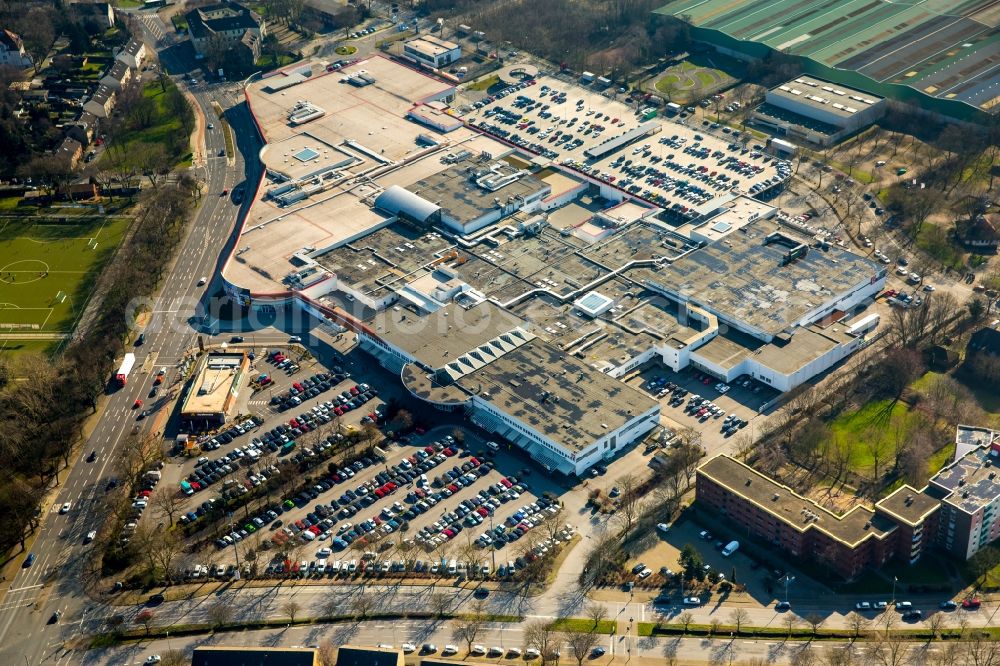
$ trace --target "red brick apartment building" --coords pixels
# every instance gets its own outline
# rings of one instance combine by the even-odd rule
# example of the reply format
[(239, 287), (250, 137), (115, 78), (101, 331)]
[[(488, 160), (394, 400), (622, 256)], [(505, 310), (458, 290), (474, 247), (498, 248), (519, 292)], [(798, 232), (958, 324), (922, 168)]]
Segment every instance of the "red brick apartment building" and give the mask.
[(940, 501), (905, 485), (875, 505), (874, 510), (859, 505), (842, 515), (837, 515), (729, 456), (719, 455), (703, 463), (697, 471), (696, 500), (704, 507), (717, 511), (745, 529), (745, 534), (767, 541), (798, 559), (810, 559), (825, 563), (848, 580), (870, 567), (879, 567), (893, 559), (916, 563), (936, 533)]

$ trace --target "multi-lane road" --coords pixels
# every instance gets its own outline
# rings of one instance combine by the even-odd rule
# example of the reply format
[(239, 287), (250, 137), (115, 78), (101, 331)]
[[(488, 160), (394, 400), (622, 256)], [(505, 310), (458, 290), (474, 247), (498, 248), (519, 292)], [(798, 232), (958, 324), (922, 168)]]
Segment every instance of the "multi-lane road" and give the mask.
[[(0, 609), (0, 650), (4, 663), (59, 663), (59, 646), (79, 633), (95, 603), (85, 594), (81, 577), (85, 534), (100, 527), (103, 517), (97, 511), (109, 477), (115, 472), (114, 460), (122, 440), (137, 423), (133, 404), (138, 397), (145, 400), (157, 368), (168, 367), (168, 383), (176, 373), (173, 369), (196, 338), (200, 311), (209, 295), (218, 292), (217, 271), (235, 240), (234, 231), (239, 206), (222, 193), (245, 181), (257, 183), (258, 165), (255, 159), (245, 163), (241, 154), (256, 155), (259, 149), (256, 132), (245, 106), (236, 105), (241, 98), (239, 84), (230, 83), (189, 85), (181, 74), (195, 65), (176, 54), (166, 27), (154, 14), (142, 17), (148, 43), (161, 51), (161, 63), (180, 85), (188, 89), (206, 123), (214, 122), (216, 129), (204, 131), (203, 162), (193, 167), (194, 175), (204, 183), (202, 197), (176, 259), (152, 307), (153, 315), (145, 330), (145, 344), (134, 349), (138, 360), (126, 386), (109, 397), (98, 423), (83, 446), (80, 458), (64, 479), (30, 548), (36, 559), (30, 567), (20, 569), (10, 582)], [(211, 103), (215, 102), (228, 109), (227, 117), (234, 130), (238, 151), (234, 156), (218, 155), (226, 149), (224, 137)], [(57, 609), (63, 615), (58, 623), (46, 624)], [(58, 513), (60, 506), (68, 501), (72, 508), (65, 514)], [(201, 276), (212, 278), (208, 285), (196, 285)], [(87, 453), (96, 451), (96, 460), (87, 463)]]

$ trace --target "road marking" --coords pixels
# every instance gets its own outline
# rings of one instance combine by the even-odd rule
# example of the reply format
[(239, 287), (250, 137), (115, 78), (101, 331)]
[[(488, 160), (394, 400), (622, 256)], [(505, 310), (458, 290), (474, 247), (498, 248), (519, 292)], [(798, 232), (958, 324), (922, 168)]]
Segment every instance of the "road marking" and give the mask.
[(25, 586), (18, 588), (11, 588), (9, 592), (20, 592), (26, 590), (35, 589), (40, 588), (44, 586), (43, 584), (36, 584), (34, 585)]

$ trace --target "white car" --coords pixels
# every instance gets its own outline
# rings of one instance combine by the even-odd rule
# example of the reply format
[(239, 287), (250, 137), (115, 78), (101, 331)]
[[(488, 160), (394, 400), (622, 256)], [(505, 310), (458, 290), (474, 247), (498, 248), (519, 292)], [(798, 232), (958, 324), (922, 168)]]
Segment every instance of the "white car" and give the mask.
[(69, 502), (65, 502), (61, 507), (59, 512), (60, 514), (64, 514), (68, 513), (71, 508), (71, 503)]
[(654, 572), (649, 568), (647, 567), (639, 572), (638, 577), (640, 579), (644, 579), (650, 576)]
[(931, 284), (924, 284), (922, 288), (924, 292), (931, 292), (935, 291), (935, 287)]
[(207, 283), (208, 279), (207, 277), (201, 277), (198, 281), (197, 286), (201, 286)]
[(472, 655), (479, 656), (485, 655), (487, 651), (485, 647), (481, 645), (473, 645), (470, 652)]
[(540, 653), (537, 649), (533, 648), (529, 648), (525, 650), (524, 655), (526, 659), (534, 659), (540, 657)]
[(212, 123), (208, 123), (207, 125), (207, 129), (212, 130), (214, 129), (214, 124)]
[(458, 650), (457, 646), (450, 644), (446, 644), (442, 650), (442, 655), (446, 655), (457, 654)]
[(896, 270), (897, 275), (905, 277), (909, 275), (909, 271), (903, 266), (898, 266)]
[(701, 601), (700, 597), (685, 597), (683, 600), (684, 605), (691, 606), (700, 606), (702, 602)]
[(161, 656), (156, 654), (152, 654), (145, 660), (145, 664), (155, 664), (161, 662)]
[(670, 529), (670, 525), (666, 523), (658, 523), (656, 527), (656, 529), (660, 531), (665, 533), (669, 531)]
[(403, 643), (401, 647), (404, 653), (413, 653), (416, 649), (416, 645), (409, 643)]

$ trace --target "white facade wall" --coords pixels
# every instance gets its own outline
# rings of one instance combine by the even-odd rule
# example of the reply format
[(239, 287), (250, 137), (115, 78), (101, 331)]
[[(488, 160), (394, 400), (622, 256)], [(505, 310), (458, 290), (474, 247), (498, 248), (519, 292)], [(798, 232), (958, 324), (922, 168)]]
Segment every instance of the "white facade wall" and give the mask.
[(563, 461), (566, 466), (573, 469), (576, 475), (581, 475), (600, 460), (609, 458), (636, 441), (658, 425), (660, 408), (658, 404), (647, 412), (637, 416), (622, 426), (599, 439), (582, 452), (574, 454), (557, 443), (502, 411), (490, 402), (478, 396), (473, 396), (470, 404), (472, 412), (471, 418), (475, 422), (488, 426), (490, 420), (495, 420), (513, 429), (547, 451), (552, 456)]
[(428, 54), (408, 44), (404, 46), (404, 53), (422, 63), (435, 68), (439, 68), (445, 65), (451, 64), (461, 58), (461, 47), (457, 46), (453, 49), (448, 50), (438, 54)]

